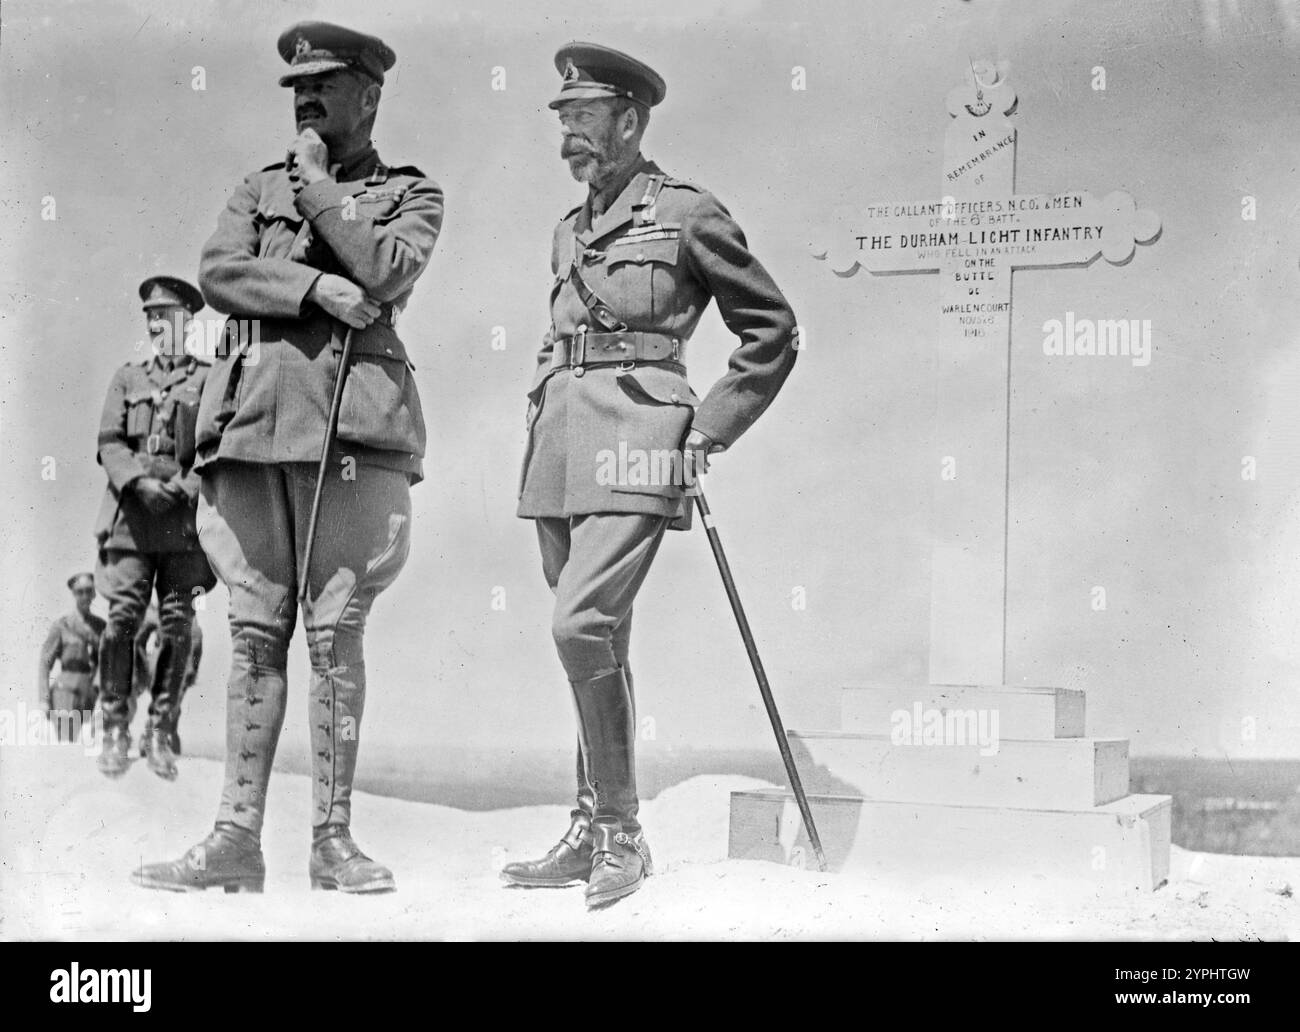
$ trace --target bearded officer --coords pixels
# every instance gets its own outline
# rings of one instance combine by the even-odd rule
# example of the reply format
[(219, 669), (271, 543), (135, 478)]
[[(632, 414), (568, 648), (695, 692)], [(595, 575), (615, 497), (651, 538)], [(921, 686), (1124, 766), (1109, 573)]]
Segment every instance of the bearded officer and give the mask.
[(160, 655), (151, 685), (151, 698), (142, 751), (152, 772), (169, 781), (178, 776), (172, 742), (179, 716), (179, 701), (190, 651), (195, 598), (210, 589), (216, 582), (196, 536), (195, 513), (199, 482), (192, 468), (198, 404), (209, 368), (183, 349), (188, 322), (205, 304), (197, 287), (168, 275), (147, 278), (139, 287), (153, 354), (120, 367), (111, 382), (105, 402), (98, 440), (98, 458), (109, 479), (95, 530), (100, 549), (95, 580), (110, 606), (99, 655), (100, 689), (104, 731), (99, 768), (109, 778), (120, 777), (130, 766), (129, 712), (134, 676), (135, 635), (154, 589), (160, 599)]
[(296, 25), (280, 36), (278, 50), (290, 67), (279, 83), (292, 88), (297, 135), (288, 141), (288, 160), (253, 173), (236, 189), (202, 253), (199, 281), (213, 305), (231, 314), (227, 337), (241, 343), (218, 363), (203, 395), (198, 444), (203, 479), (199, 518), (201, 541), (230, 594), (232, 665), (228, 684), (225, 782), (213, 832), (179, 861), (143, 867), (132, 878), (150, 889), (262, 889), (265, 870), (260, 838), (274, 754), (285, 713), (287, 651), (296, 621), (297, 584), (332, 394), (345, 335), (352, 333), (352, 356), (326, 480), (303, 614), (311, 668), (309, 710), (313, 779), (313, 826), (309, 873), (312, 887), (353, 892), (388, 892), (395, 887), (392, 871), (363, 854), (350, 835), (351, 795), (366, 688), (363, 635), (372, 601), (397, 577), (409, 553), (411, 484), (421, 479), (426, 429), (407, 351), (393, 327), (431, 256), (442, 223), (443, 193), (417, 169), (385, 165), (370, 140), (385, 76), (396, 56), (379, 38), (315, 21)]
[[(96, 692), (94, 684), (101, 638), (105, 628), (105, 621), (90, 611), (96, 594), (93, 574), (79, 573), (68, 579), (67, 585), (74, 598), (74, 610), (53, 623), (42, 646), (38, 674), (38, 698), (41, 709), (53, 726), (57, 741), (74, 741), (74, 713), (85, 714), (93, 708)], [(58, 674), (52, 673), (57, 663)]]
[[(573, 43), (555, 56), (564, 83), (551, 106), (560, 116), (563, 156), (575, 179), (588, 184), (588, 198), (555, 227), (552, 249), (551, 329), (544, 337), (530, 399), (529, 434), (517, 514), (535, 520), (544, 573), (556, 596), (552, 630), (573, 693), (578, 719), (577, 802), (564, 838), (541, 860), (509, 864), (501, 873), (509, 884), (546, 887), (585, 880), (587, 906), (602, 906), (634, 892), (651, 872), (651, 856), (637, 816), (632, 682), (628, 661), (632, 606), (670, 521), (688, 519), (682, 484), (707, 468), (707, 455), (732, 445), (771, 403), (796, 361), (794, 314), (771, 278), (748, 249), (742, 230), (712, 193), (666, 174), (640, 154), (640, 144), (651, 110), (665, 95), (664, 81), (652, 69), (625, 54), (592, 44)], [(686, 345), (711, 298), (737, 341), (727, 372), (700, 401), (686, 380)], [(611, 456), (686, 454), (671, 477), (611, 476)]]

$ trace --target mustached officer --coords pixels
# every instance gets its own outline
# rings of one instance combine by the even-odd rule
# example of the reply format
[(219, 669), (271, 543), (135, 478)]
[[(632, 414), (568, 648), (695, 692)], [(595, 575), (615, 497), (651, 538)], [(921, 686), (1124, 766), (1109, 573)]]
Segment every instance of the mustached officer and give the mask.
[(134, 676), (135, 635), (155, 588), (160, 602), (160, 645), (142, 751), (152, 772), (169, 781), (178, 775), (173, 747), (181, 693), (190, 651), (195, 598), (213, 587), (216, 581), (197, 539), (195, 517), (199, 480), (192, 468), (198, 407), (208, 367), (183, 349), (189, 319), (205, 306), (198, 288), (175, 277), (157, 276), (144, 280), (139, 289), (153, 354), (122, 366), (112, 378), (105, 402), (98, 439), (98, 458), (109, 480), (95, 529), (100, 551), (94, 580), (110, 606), (100, 650), (100, 684), (104, 729), (99, 768), (109, 778), (121, 777), (130, 764), (129, 712)]
[[(509, 864), (501, 873), (509, 884), (546, 887), (587, 880), (587, 906), (603, 906), (636, 890), (651, 871), (650, 853), (637, 816), (632, 681), (628, 660), (632, 606), (669, 523), (684, 516), (683, 483), (707, 468), (707, 455), (732, 445), (772, 402), (796, 360), (795, 316), (775, 283), (750, 251), (740, 228), (711, 192), (666, 174), (640, 151), (651, 108), (664, 99), (666, 88), (660, 75), (634, 58), (602, 46), (574, 42), (555, 55), (563, 86), (549, 106), (559, 113), (562, 155), (575, 179), (588, 185), (587, 198), (555, 227), (552, 245), (551, 328), (545, 336), (530, 396), (528, 443), (517, 515), (535, 520), (545, 577), (555, 593), (552, 633), (573, 692), (578, 721), (577, 799), (570, 826), (558, 844), (540, 860)], [(726, 373), (700, 401), (686, 379), (687, 343), (711, 299), (737, 342)], [(675, 476), (611, 476), (611, 455), (680, 456)]]
[(74, 600), (74, 610), (53, 623), (42, 646), (38, 672), (38, 702), (54, 729), (58, 741), (73, 741), (73, 712), (87, 714), (93, 706), (96, 695), (96, 676), (101, 636), (106, 622), (90, 611), (96, 592), (93, 574), (80, 572), (66, 581)]
[[(289, 159), (250, 174), (234, 192), (201, 256), (200, 282), (213, 305), (231, 314), (235, 328), (258, 321), (259, 351), (237, 349), (218, 362), (204, 392), (199, 428), (200, 537), (214, 567), (230, 591), (231, 667), (228, 684), (225, 780), (213, 831), (179, 861), (147, 865), (132, 875), (138, 885), (159, 889), (262, 890), (265, 870), (260, 841), (274, 756), (286, 709), (288, 647), (298, 618), (298, 579), (307, 565), (307, 590), (301, 608), (311, 667), (308, 701), (313, 793), (309, 876), (312, 887), (363, 894), (395, 889), (394, 873), (359, 849), (351, 834), (351, 798), (367, 684), (363, 642), (371, 604), (398, 576), (410, 552), (410, 485), (421, 478), (426, 428), (407, 350), (394, 325), (428, 264), (442, 225), (443, 192), (416, 167), (385, 165), (370, 139), (386, 74), (397, 58), (382, 40), (338, 26), (312, 21), (283, 32), (277, 48), (289, 66), (279, 83), (291, 89), (296, 135), (286, 141)], [(329, 449), (312, 562), (304, 564), (308, 526), (336, 378), (348, 340), (352, 356), (342, 391), (335, 447)]]

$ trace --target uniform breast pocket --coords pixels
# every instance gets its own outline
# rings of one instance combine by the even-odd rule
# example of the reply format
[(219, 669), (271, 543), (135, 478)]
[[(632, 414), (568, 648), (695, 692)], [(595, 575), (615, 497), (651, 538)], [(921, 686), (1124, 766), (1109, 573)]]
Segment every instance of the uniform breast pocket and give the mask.
[(125, 400), (126, 408), (126, 436), (131, 437), (146, 437), (152, 432), (153, 403), (152, 395), (148, 393), (142, 394), (137, 393), (127, 396)]
[(300, 260), (305, 252), (307, 240), (295, 249), (295, 241), (303, 227), (304, 220), (291, 206), (286, 212), (273, 205), (257, 209), (255, 220), (259, 234), (259, 257), (276, 257)]
[(671, 293), (679, 262), (680, 240), (675, 230), (666, 229), (660, 234), (644, 237), (630, 236), (615, 242), (608, 250), (605, 263), (611, 293), (610, 302), (629, 324), (635, 325), (637, 320), (654, 320), (665, 308), (665, 300)]

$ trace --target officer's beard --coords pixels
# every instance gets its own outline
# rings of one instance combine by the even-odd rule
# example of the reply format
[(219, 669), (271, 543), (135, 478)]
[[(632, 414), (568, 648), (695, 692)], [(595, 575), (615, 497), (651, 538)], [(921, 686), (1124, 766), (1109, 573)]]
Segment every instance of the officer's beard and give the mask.
[(578, 141), (567, 137), (562, 143), (561, 156), (568, 162), (571, 174), (576, 181), (585, 182), (597, 190), (613, 179), (622, 168), (626, 167), (632, 156), (630, 149), (615, 147), (611, 141), (603, 144), (592, 141)]
[(568, 163), (571, 174), (577, 182), (591, 183), (595, 180), (599, 181), (607, 167), (607, 162), (603, 162), (600, 155), (595, 151), (587, 149), (571, 148), (566, 144), (562, 150), (562, 155)]

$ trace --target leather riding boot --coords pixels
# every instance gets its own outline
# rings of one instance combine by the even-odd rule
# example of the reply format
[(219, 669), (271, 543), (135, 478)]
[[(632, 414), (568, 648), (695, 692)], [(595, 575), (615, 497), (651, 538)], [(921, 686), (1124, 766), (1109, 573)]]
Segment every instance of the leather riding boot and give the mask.
[(218, 822), (211, 834), (176, 861), (144, 865), (132, 873), (131, 880), (140, 887), (180, 892), (202, 890), (220, 886), (227, 893), (243, 891), (263, 892), (265, 877), (265, 865), (258, 836), (233, 824)]
[(101, 703), (103, 726), (102, 746), (97, 765), (101, 772), (111, 778), (121, 777), (129, 768), (131, 760), (127, 701), (130, 694), (134, 652), (134, 642), (130, 636), (106, 633), (101, 640), (99, 660)]
[(355, 893), (378, 893), (395, 891), (395, 880), (390, 869), (372, 860), (357, 847), (346, 825), (328, 824), (314, 829), (309, 871), (312, 888)]
[[(576, 763), (577, 797), (576, 806), (571, 815), (572, 820), (577, 821), (582, 814), (589, 819), (593, 816), (595, 803), (594, 793), (587, 777), (581, 730), (581, 719), (579, 715), (579, 725), (580, 729), (576, 752), (577, 758)], [(622, 649), (617, 634), (614, 645), (615, 656), (621, 660), (629, 698), (632, 708), (633, 727), (635, 727), (635, 698), (632, 673), (626, 662), (626, 639), (622, 643)]]
[(101, 750), (97, 763), (99, 771), (109, 778), (115, 779), (121, 777), (129, 769), (131, 762), (131, 741), (129, 732), (124, 726), (116, 725), (110, 726), (106, 724), (101, 742)]
[(308, 717), (312, 754), (313, 788), (313, 826), (334, 825), (349, 826), (351, 817), (351, 794), (358, 756), (360, 726), (363, 714), (366, 690), (365, 664), (362, 657), (360, 632), (335, 628), (308, 639), (312, 667)]
[(250, 635), (237, 635), (232, 645), (232, 665), (227, 691), (225, 776), (217, 821), (238, 825), (260, 837), (273, 761), (285, 714), (287, 690), (285, 674), (287, 651), (285, 644)]
[(635, 892), (653, 869), (637, 816), (639, 805), (636, 788), (634, 739), (635, 729), (631, 694), (622, 668), (589, 680), (573, 683), (588, 778), (594, 792), (595, 805), (592, 823), (592, 867), (585, 894), (588, 907), (602, 906)]
[(163, 725), (151, 723), (146, 727), (141, 744), (141, 753), (151, 771), (162, 779), (169, 781), (175, 780), (178, 775), (178, 769), (171, 746), (171, 734)]
[(141, 755), (146, 758), (150, 770), (165, 780), (174, 780), (178, 773), (173, 745), (176, 723), (179, 718), (179, 702), (188, 663), (190, 638), (168, 635), (161, 640), (152, 686), (148, 725), (141, 746)]
[(585, 896), (586, 906), (590, 909), (606, 906), (636, 891), (645, 879), (653, 874), (652, 858), (643, 833), (639, 831), (633, 836), (625, 832), (618, 821), (599, 819), (592, 827), (592, 870)]
[(570, 827), (563, 838), (540, 860), (512, 862), (502, 869), (500, 878), (508, 884), (532, 888), (564, 887), (589, 878), (592, 862), (590, 816), (580, 811), (575, 811)]

